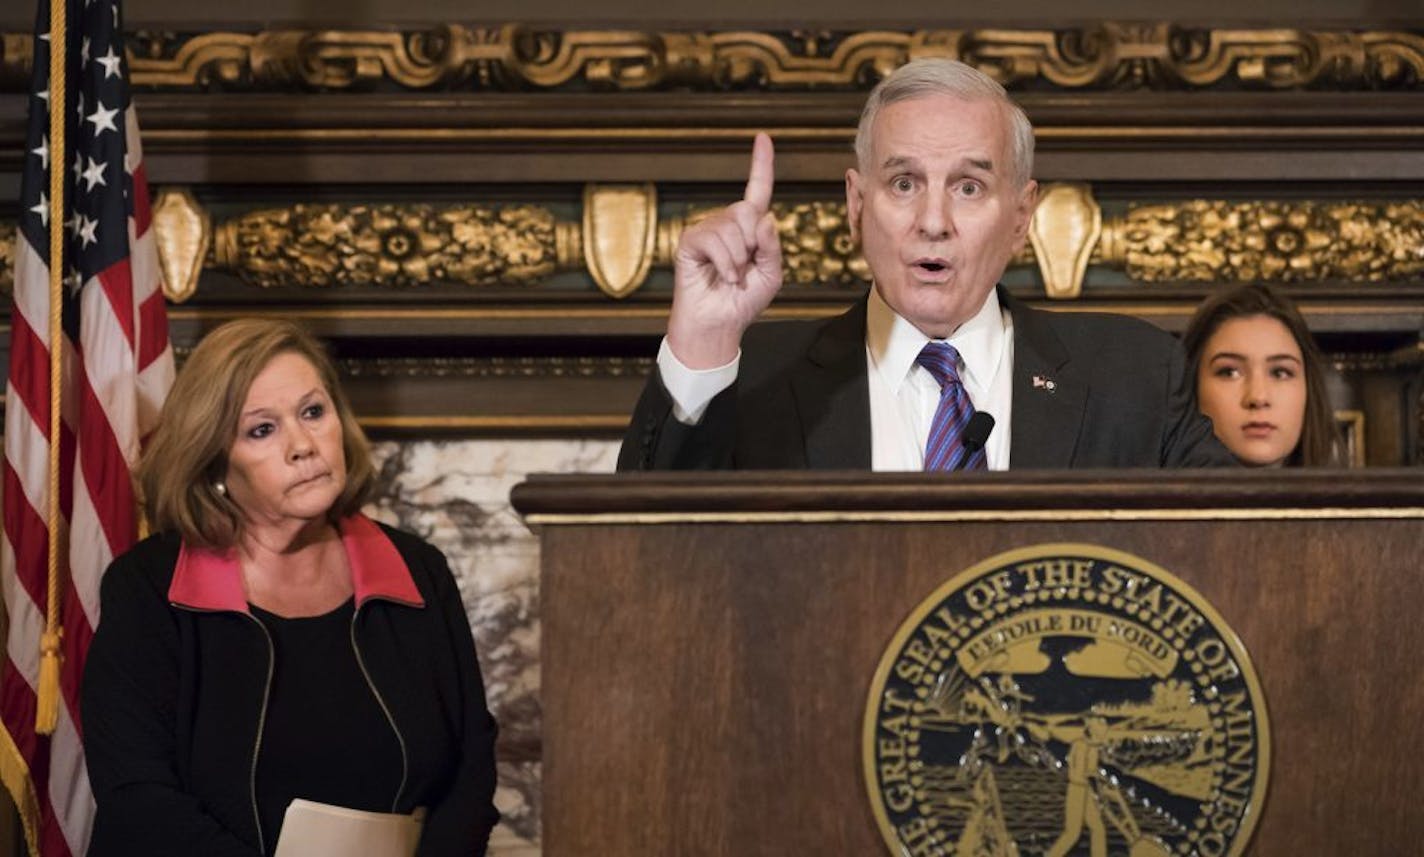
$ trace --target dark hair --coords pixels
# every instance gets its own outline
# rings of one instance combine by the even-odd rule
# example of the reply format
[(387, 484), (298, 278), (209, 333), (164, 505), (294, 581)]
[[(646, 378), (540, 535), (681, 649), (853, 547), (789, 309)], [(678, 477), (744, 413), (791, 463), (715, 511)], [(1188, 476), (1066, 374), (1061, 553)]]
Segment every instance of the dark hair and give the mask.
[(138, 472), (148, 517), (155, 530), (175, 530), (191, 545), (225, 550), (235, 545), (242, 529), (242, 511), (216, 487), (227, 468), (227, 453), (235, 438), (241, 410), (252, 383), (274, 357), (290, 352), (311, 362), (331, 399), (340, 422), (347, 475), (345, 488), (327, 515), (333, 523), (358, 511), (374, 490), (375, 471), (367, 441), (338, 383), (337, 373), (323, 347), (306, 331), (291, 322), (253, 318), (233, 321), (214, 329), (194, 349), (168, 394), (158, 425), (144, 452)]
[(1325, 382), (1325, 361), (1303, 319), (1292, 303), (1266, 285), (1250, 284), (1214, 294), (1199, 307), (1189, 323), (1182, 341), (1187, 354), (1192, 379), (1197, 378), (1205, 344), (1225, 322), (1234, 319), (1260, 316), (1275, 319), (1285, 326), (1301, 351), (1306, 392), (1306, 402), (1301, 438), (1285, 462), (1287, 466), (1333, 466), (1341, 464), (1341, 445)]

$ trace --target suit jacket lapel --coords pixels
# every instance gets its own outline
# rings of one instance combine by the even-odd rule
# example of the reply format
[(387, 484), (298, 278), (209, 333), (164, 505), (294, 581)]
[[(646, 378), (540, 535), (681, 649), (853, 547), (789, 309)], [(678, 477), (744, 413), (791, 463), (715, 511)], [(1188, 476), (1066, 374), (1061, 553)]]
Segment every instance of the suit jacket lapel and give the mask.
[(847, 312), (826, 324), (791, 377), (791, 385), (801, 423), (808, 468), (815, 469), (870, 469), (872, 462), (871, 452), (869, 392), (865, 351), (866, 302), (863, 298)]
[(1043, 468), (1065, 468), (1070, 466), (1083, 420), (1088, 390), (1086, 383), (1074, 369), (1068, 352), (1048, 321), (1046, 312), (1032, 309), (1016, 300), (1000, 287), (999, 298), (1010, 309), (1014, 326), (1014, 372), (1012, 396), (1010, 467), (1014, 469)]

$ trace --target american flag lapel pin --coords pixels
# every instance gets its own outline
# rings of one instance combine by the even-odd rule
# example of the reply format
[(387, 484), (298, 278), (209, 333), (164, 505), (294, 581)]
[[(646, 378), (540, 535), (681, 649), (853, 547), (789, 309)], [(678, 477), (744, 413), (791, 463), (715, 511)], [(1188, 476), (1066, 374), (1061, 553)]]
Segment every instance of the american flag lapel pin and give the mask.
[(1050, 393), (1056, 391), (1056, 384), (1053, 380), (1040, 375), (1032, 375), (1032, 384), (1035, 389), (1043, 389)]

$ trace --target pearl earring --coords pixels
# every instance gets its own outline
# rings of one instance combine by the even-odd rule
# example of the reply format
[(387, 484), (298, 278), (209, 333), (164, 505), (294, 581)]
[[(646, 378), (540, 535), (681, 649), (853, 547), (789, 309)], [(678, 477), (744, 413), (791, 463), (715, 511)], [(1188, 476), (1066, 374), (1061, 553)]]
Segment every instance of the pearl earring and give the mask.
[(219, 495), (226, 496), (227, 494), (227, 487), (224, 482), (220, 481), (215, 482), (213, 487)]

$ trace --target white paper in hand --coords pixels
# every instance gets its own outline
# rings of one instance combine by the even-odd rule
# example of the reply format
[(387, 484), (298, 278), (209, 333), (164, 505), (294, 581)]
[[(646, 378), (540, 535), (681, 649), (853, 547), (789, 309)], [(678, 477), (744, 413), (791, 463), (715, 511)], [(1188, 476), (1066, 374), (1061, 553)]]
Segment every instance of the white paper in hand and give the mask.
[(288, 807), (274, 857), (350, 857), (355, 854), (364, 857), (414, 857), (419, 841), (424, 815), (423, 808), (410, 815), (379, 813), (357, 810), (295, 798)]

